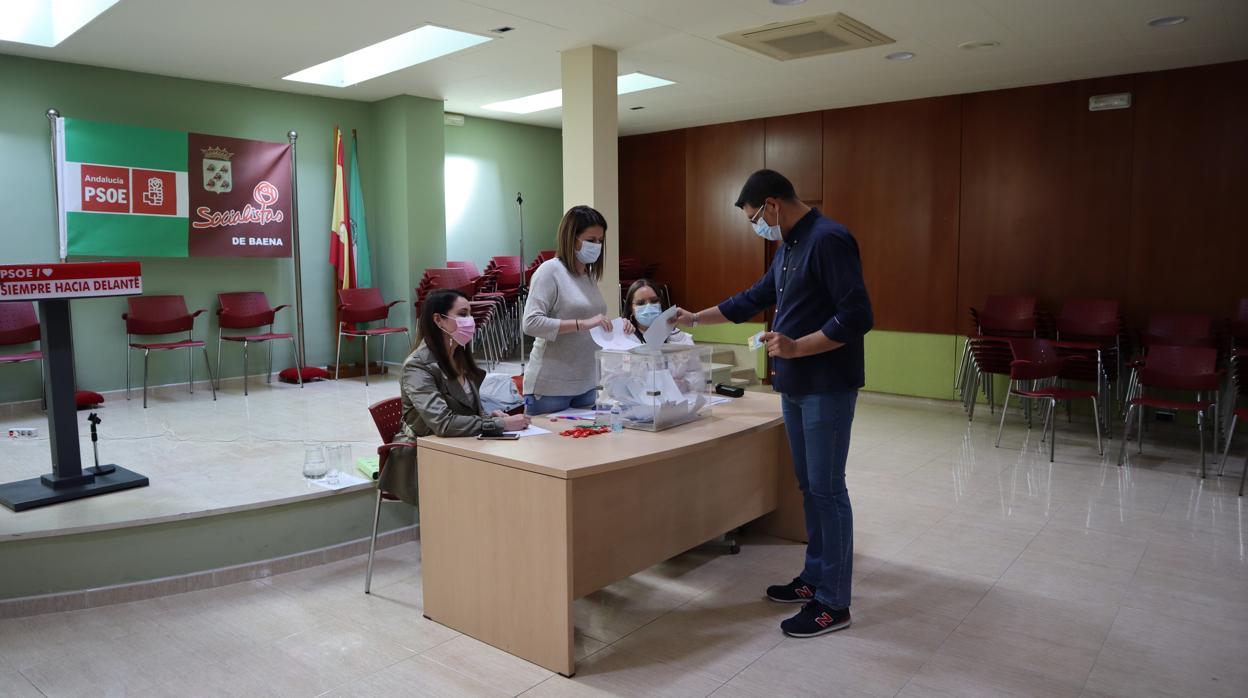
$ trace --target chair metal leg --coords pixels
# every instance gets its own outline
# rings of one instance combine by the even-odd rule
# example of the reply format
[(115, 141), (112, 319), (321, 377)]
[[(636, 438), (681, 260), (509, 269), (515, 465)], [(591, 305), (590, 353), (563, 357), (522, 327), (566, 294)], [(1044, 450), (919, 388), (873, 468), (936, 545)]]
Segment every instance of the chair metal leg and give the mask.
[(297, 343), (292, 336), (290, 340), (295, 360), (295, 364), (299, 386), (303, 388), (302, 371), (302, 362)]
[(386, 343), (387, 335), (382, 335), (381, 344), (381, 351), (380, 364), (382, 369), (383, 375), (386, 371), (385, 363), (386, 359)]
[(977, 395), (978, 385), (981, 375), (977, 369), (972, 372), (971, 387), (969, 394), (968, 422), (972, 422), (977, 402)]
[(1052, 417), (1050, 421), (1051, 425), (1051, 431), (1049, 436), (1050, 454), (1050, 463), (1054, 463), (1055, 457), (1056, 429), (1057, 418), (1056, 411), (1057, 400), (1051, 400), (1050, 413)]
[(213, 374), (210, 360), (206, 350), (206, 346), (200, 348), (202, 349), (206, 367), (209, 375), (209, 382), (213, 397), (215, 402), (217, 399), (216, 380)]
[(1044, 443), (1048, 437), (1050, 426), (1050, 419), (1056, 419), (1055, 410), (1052, 408), (1054, 403), (1050, 402), (1045, 411), (1045, 418), (1042, 428), (1041, 443)]
[(1197, 423), (1199, 434), (1201, 465), (1200, 476), (1203, 480), (1206, 476), (1205, 432), (1205, 417), (1206, 413), (1203, 409), (1197, 412)]
[(1231, 444), (1237, 423), (1237, 416), (1232, 412), (1231, 421), (1227, 433), (1225, 445), (1218, 473), (1219, 477), (1223, 476), (1229, 454)]
[(337, 338), (337, 343), (335, 359), (335, 366), (334, 379), (338, 381), (339, 375), (339, 370), (341, 351), (341, 341), (342, 337), (341, 326), (340, 326)]
[[(188, 392), (193, 394), (193, 387), (194, 383), (193, 376), (193, 351), (188, 351)], [(188, 332), (188, 340), (192, 340), (192, 333)]]
[(1127, 411), (1124, 420), (1123, 427), (1123, 431), (1118, 460), (1119, 467), (1124, 463), (1129, 442), (1132, 423), (1133, 411), (1138, 408), (1133, 405), (1128, 405)]
[(126, 394), (126, 399), (131, 400), (130, 391), (131, 382), (130, 377), (131, 370), (130, 363), (131, 346), (130, 348), (130, 336), (126, 335), (126, 350), (125, 354), (126, 360), (125, 372)]
[(144, 351), (143, 389), (143, 408), (147, 409), (147, 396), (148, 374), (148, 369), (150, 350), (146, 349)]
[[(219, 327), (218, 332), (218, 339), (216, 357), (217, 355), (216, 366), (216, 380), (219, 381), (221, 375), (221, 354), (222, 346), (221, 331)], [(219, 389), (219, 383), (216, 387)]]
[(243, 346), (243, 361), (244, 393), (245, 397), (249, 395), (248, 388), (248, 365), (249, 343), (244, 339)]
[(1104, 454), (1101, 432), (1101, 415), (1097, 398), (1093, 397), (1092, 400), (1094, 411), (1094, 424), (1096, 428), (1097, 441), (1098, 445), (1098, 455), (1103, 456)]
[(365, 378), (365, 383), (367, 387), (369, 384), (369, 368), (368, 335), (364, 335), (363, 340), (363, 358)]
[(1013, 381), (1011, 381), (1004, 398), (1003, 404), (1003, 408), (996, 440), (994, 447), (999, 447), (1000, 442), (1002, 435), (1004, 424), (1008, 410), (1008, 404), (1013, 385)]
[(380, 508), (382, 501), (382, 491), (379, 485), (375, 502), (375, 509), (370, 542), (366, 574), (365, 593), (370, 595), (371, 591), (371, 581), (376, 544), (379, 522)]

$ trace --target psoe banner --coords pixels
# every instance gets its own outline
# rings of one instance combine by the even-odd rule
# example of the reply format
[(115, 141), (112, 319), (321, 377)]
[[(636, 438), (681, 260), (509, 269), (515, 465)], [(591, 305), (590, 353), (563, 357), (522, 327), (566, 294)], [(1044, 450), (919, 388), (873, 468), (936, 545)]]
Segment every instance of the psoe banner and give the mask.
[(45, 300), (67, 298), (141, 295), (142, 283), (140, 263), (136, 261), (123, 262), (47, 263), (0, 265), (0, 302), (11, 301)]
[(80, 256), (170, 257), (291, 257), (291, 146), (286, 144), (62, 118), (56, 120), (60, 248), (61, 257)]

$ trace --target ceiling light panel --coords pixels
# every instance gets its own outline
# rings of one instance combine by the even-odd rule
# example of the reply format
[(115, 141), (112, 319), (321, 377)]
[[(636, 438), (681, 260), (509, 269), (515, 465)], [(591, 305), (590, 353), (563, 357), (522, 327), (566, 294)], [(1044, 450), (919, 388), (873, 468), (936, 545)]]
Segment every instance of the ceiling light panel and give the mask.
[[(562, 93), (561, 88), (523, 97), (484, 105), (482, 109), (519, 114), (527, 114), (561, 107)], [(641, 73), (635, 72), (617, 77), (617, 94), (628, 94), (675, 84), (673, 81)]]
[(346, 87), (475, 46), (493, 40), (488, 37), (431, 25), (426, 25), (419, 28), (363, 48), (286, 76), (285, 80), (296, 81), (338, 87)]
[(0, 6), (0, 40), (46, 47), (56, 46), (118, 2), (118, 0), (5, 0)]

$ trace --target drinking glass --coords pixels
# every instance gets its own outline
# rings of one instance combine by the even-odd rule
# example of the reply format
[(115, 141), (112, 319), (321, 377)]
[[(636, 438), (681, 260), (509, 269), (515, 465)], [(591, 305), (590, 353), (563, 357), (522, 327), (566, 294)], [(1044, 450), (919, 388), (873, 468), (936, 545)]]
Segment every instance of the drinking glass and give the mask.
[(304, 477), (310, 480), (318, 479), (324, 477), (328, 469), (325, 454), (323, 448), (319, 445), (306, 448), (303, 469), (303, 473)]

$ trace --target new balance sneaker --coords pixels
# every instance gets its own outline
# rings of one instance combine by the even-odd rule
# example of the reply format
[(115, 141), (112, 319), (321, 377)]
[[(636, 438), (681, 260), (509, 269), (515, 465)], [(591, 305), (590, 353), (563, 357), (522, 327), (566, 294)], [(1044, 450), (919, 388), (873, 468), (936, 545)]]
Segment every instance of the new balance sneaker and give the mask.
[(852, 623), (849, 609), (833, 609), (817, 600), (811, 600), (803, 606), (802, 610), (796, 615), (781, 622), (781, 628), (785, 635), (800, 638), (809, 638), (846, 628)]
[(766, 594), (769, 600), (780, 603), (805, 603), (812, 600), (815, 594), (815, 588), (807, 584), (799, 577), (786, 585), (777, 585), (769, 586), (766, 590)]

